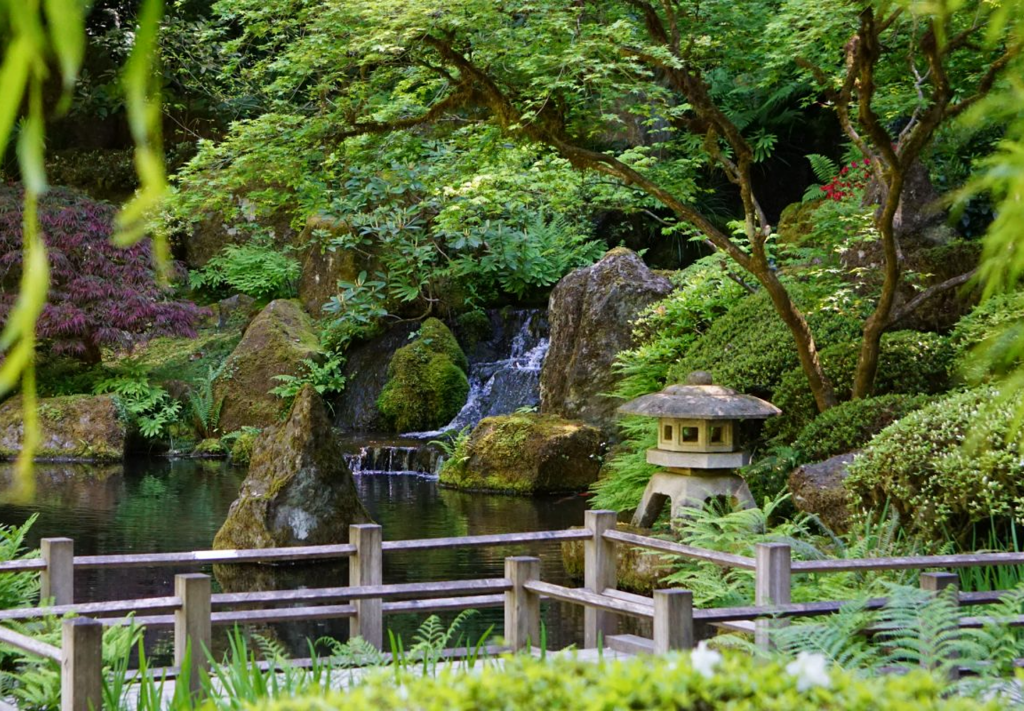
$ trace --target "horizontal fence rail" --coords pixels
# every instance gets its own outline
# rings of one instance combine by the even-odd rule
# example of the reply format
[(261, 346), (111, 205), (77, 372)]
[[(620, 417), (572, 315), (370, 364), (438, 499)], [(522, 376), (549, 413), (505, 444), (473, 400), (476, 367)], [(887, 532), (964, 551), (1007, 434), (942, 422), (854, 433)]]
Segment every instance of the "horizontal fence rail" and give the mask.
[[(0, 643), (62, 664), (62, 709), (77, 711), (100, 707), (101, 669), (100, 647), (103, 627), (129, 624), (174, 630), (174, 675), (193, 690), (207, 662), (205, 654), (185, 655), (185, 649), (209, 649), (212, 627), (348, 618), (351, 637), (360, 636), (379, 649), (383, 646), (384, 617), (399, 614), (426, 614), (488, 608), (504, 608), (504, 645), (494, 649), (518, 651), (540, 643), (541, 602), (548, 599), (584, 608), (584, 648), (601, 644), (635, 653), (690, 649), (716, 626), (752, 633), (758, 647), (771, 647), (771, 630), (795, 618), (836, 614), (848, 601), (790, 602), (791, 575), (876, 570), (922, 570), (1024, 564), (1024, 553), (1001, 553), (794, 561), (788, 544), (756, 544), (754, 557), (720, 552), (618, 530), (614, 511), (587, 511), (582, 529), (424, 539), (383, 541), (380, 526), (365, 523), (351, 527), (348, 544), (250, 550), (210, 550), (163, 553), (75, 556), (70, 538), (43, 539), (39, 558), (0, 563), (0, 573), (40, 573), (41, 599), (52, 604), (0, 611), (0, 623), (79, 615), (62, 621), (62, 646), (58, 648), (0, 626)], [(299, 563), (348, 559), (349, 585), (306, 589), (213, 594), (209, 575), (176, 574), (173, 595), (143, 599), (73, 603), (74, 574), (80, 570), (249, 564)], [(383, 583), (383, 555), (407, 552), (570, 542), (584, 543), (584, 586), (573, 588), (541, 580), (539, 557), (506, 557), (504, 577), (391, 584)], [(754, 572), (755, 604), (730, 608), (694, 609), (691, 592), (680, 589), (658, 590), (648, 597), (617, 590), (617, 550), (622, 546)], [(621, 615), (651, 622), (653, 639), (615, 633)], [(957, 584), (957, 576), (947, 572), (922, 573), (921, 588), (935, 592)], [(958, 603), (965, 607), (996, 603), (1006, 591), (958, 593)], [(981, 628), (992, 620), (981, 613), (960, 618), (960, 628)], [(866, 609), (881, 609), (888, 601), (882, 598), (867, 601)], [(861, 632), (870, 636), (886, 630), (873, 626)], [(1013, 626), (1024, 626), (1024, 615), (1008, 621)]]

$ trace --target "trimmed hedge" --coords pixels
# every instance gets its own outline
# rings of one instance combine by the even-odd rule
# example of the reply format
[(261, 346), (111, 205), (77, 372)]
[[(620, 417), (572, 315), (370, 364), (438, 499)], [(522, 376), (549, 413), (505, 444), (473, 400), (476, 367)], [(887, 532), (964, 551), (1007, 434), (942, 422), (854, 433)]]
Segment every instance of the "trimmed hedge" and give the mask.
[(1010, 518), (1024, 521), (1024, 458), (1016, 441), (1007, 439), (1015, 403), (999, 398), (996, 389), (984, 388), (951, 394), (907, 415), (877, 435), (851, 465), (846, 485), (850, 492), (853, 510), (878, 509), (887, 505), (899, 513), (903, 525), (910, 531), (937, 540), (952, 538), (965, 540), (975, 523)]
[(966, 316), (959, 321), (951, 334), (951, 341), (957, 352), (955, 372), (967, 382), (976, 383), (982, 381), (991, 373), (1004, 374), (1017, 365), (1017, 358), (1012, 345), (1017, 342), (1024, 327), (1024, 290), (1009, 294), (995, 296), (980, 304)]
[(878, 433), (904, 416), (928, 404), (932, 399), (925, 395), (887, 394), (882, 396), (848, 401), (826, 411), (807, 424), (793, 443), (793, 447), (798, 453), (799, 459), (804, 462), (820, 462), (835, 456), (862, 448)]
[[(726, 313), (716, 319), (707, 331), (670, 370), (668, 382), (683, 382), (690, 372), (700, 370), (711, 372), (716, 384), (770, 399), (786, 373), (800, 365), (792, 334), (776, 312), (767, 294), (762, 291), (744, 298)], [(789, 285), (795, 302), (803, 309), (819, 347), (850, 341), (861, 332), (861, 323), (857, 318), (814, 307), (814, 298), (804, 294), (804, 290), (795, 283)]]
[[(897, 331), (883, 336), (878, 370), (873, 391), (877, 395), (897, 393), (906, 394), (937, 394), (949, 389), (955, 351), (947, 338), (937, 334), (913, 331)], [(799, 368), (795, 368), (783, 375), (772, 402), (782, 410), (781, 416), (768, 420), (765, 432), (779, 443), (792, 442), (819, 413), (803, 371)], [(850, 399), (861, 344), (859, 339), (821, 349), (820, 360), (832, 382), (839, 400)]]
[(817, 711), (824, 708), (848, 711), (962, 711), (1000, 708), (995, 702), (986, 703), (962, 697), (943, 697), (944, 683), (928, 672), (916, 670), (904, 675), (862, 678), (840, 670), (830, 670), (824, 686), (804, 676), (789, 674), (785, 662), (763, 661), (737, 653), (726, 653), (723, 660), (712, 668), (691, 664), (691, 655), (681, 653), (656, 657), (639, 657), (625, 661), (586, 662), (565, 658), (542, 660), (521, 657), (505, 658), (502, 667), (487, 665), (473, 673), (446, 671), (435, 678), (406, 676), (397, 684), (393, 674), (382, 674), (344, 691), (249, 706), (270, 711), (401, 711), (503, 711), (532, 709), (558, 711), (596, 711), (626, 709), (710, 711), (720, 709), (778, 711)]

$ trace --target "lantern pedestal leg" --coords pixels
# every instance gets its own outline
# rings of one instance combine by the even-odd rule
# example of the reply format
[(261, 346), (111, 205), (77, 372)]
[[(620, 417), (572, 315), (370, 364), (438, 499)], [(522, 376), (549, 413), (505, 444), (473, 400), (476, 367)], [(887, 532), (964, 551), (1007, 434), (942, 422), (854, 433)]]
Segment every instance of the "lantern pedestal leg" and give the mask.
[(707, 500), (721, 497), (730, 499), (743, 508), (755, 508), (756, 504), (744, 479), (736, 473), (720, 473), (695, 475), (661, 471), (653, 475), (646, 488), (640, 504), (635, 513), (632, 523), (636, 527), (650, 528), (657, 519), (666, 501), (671, 501), (671, 514), (673, 518), (684, 516), (687, 508), (701, 508)]

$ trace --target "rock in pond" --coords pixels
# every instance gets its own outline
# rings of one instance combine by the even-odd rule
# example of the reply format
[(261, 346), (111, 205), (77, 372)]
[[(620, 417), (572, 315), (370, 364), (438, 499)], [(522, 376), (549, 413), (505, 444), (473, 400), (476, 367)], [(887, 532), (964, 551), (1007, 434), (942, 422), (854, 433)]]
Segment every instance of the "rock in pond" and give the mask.
[(584, 490), (596, 480), (600, 468), (601, 434), (597, 429), (580, 422), (566, 420), (557, 416), (531, 413), (518, 413), (486, 418), (481, 421), (469, 436), (462, 456), (454, 456), (443, 465), (440, 474), (440, 484), (447, 487), (476, 491), (491, 491), (525, 495), (543, 493), (574, 492)]
[(285, 405), (285, 401), (269, 392), (280, 383), (273, 378), (278, 375), (299, 375), (303, 360), (320, 358), (319, 341), (311, 319), (295, 300), (276, 300), (269, 303), (247, 328), (241, 341), (227, 359), (221, 372), (214, 384), (214, 400), (221, 402), (219, 429), (226, 433), (248, 426), (262, 427), (278, 422)]
[(437, 318), (428, 318), (422, 324), (415, 340), (395, 351), (387, 369), (388, 379), (377, 401), (378, 408), (391, 432), (408, 432), (433, 430), (448, 424), (459, 412), (465, 403), (469, 390), (467, 358), (449, 328)]
[(857, 453), (845, 453), (818, 463), (803, 465), (794, 470), (787, 481), (794, 505), (801, 511), (817, 515), (822, 522), (834, 532), (842, 533), (848, 530), (850, 523), (849, 496), (844, 484), (848, 474), (848, 468)]
[(644, 308), (668, 295), (673, 288), (669, 280), (652, 272), (634, 251), (622, 248), (610, 250), (597, 264), (570, 273), (557, 284), (551, 295), (549, 308), (550, 346), (541, 373), (541, 411), (583, 421), (602, 430), (606, 436), (615, 436), (616, 409), (622, 402), (608, 396), (618, 379), (612, 367), (618, 352), (632, 347), (632, 322)]
[(309, 384), (297, 395), (286, 422), (266, 428), (255, 441), (248, 474), (241, 487), (238, 498), (231, 506), (226, 520), (214, 539), (214, 548), (256, 548), (343, 543), (347, 541), (349, 524), (370, 522), (369, 517), (358, 497), (356, 487), (332, 428), (323, 401)]
[[(119, 461), (124, 458), (126, 430), (113, 397), (105, 395), (75, 395), (40, 399), (38, 408), (42, 437), (36, 456), (37, 461)], [(21, 450), (24, 427), (21, 396), (16, 396), (0, 405), (0, 459), (16, 458)]]

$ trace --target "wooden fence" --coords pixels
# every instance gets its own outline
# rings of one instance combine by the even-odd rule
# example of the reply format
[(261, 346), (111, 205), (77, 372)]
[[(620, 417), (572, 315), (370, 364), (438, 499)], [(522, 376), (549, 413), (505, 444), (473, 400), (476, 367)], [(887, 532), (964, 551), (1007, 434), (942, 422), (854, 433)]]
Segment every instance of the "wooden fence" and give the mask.
[[(806, 561), (793, 561), (788, 544), (757, 544), (754, 558), (724, 553), (616, 530), (615, 511), (587, 511), (582, 529), (394, 541), (383, 541), (379, 525), (352, 525), (348, 544), (251, 550), (220, 550), (126, 555), (74, 556), (72, 539), (43, 539), (40, 558), (0, 563), (0, 573), (40, 572), (42, 607), (0, 610), (0, 622), (75, 614), (63, 622), (61, 649), (0, 626), (0, 643), (61, 664), (62, 711), (88, 711), (100, 707), (102, 682), (101, 644), (103, 627), (133, 622), (148, 628), (173, 627), (176, 681), (195, 689), (200, 669), (206, 668), (212, 626), (348, 618), (351, 636), (360, 636), (378, 648), (383, 644), (385, 615), (404, 613), (426, 613), (504, 607), (504, 651), (524, 650), (540, 641), (541, 601), (548, 598), (584, 607), (584, 648), (603, 644), (622, 652), (655, 653), (691, 648), (717, 626), (753, 633), (759, 646), (770, 646), (770, 627), (785, 624), (788, 618), (825, 615), (839, 611), (845, 600), (791, 604), (791, 576), (797, 574), (876, 570), (900, 570), (1024, 564), (1024, 553), (1004, 553)], [(74, 572), (87, 569), (150, 567), (185, 567), (349, 559), (349, 586), (213, 595), (209, 575), (176, 574), (173, 595), (143, 599), (74, 603)], [(398, 584), (383, 584), (383, 555), (392, 552), (513, 545), (581, 540), (584, 545), (584, 587), (571, 588), (542, 581), (539, 557), (507, 557), (502, 578)], [(753, 606), (694, 610), (691, 591), (679, 589), (656, 590), (650, 598), (616, 590), (616, 548), (621, 545), (755, 572), (755, 598)], [(653, 621), (653, 639), (616, 634), (618, 616), (626, 616)], [(956, 584), (957, 575), (939, 571), (921, 575), (922, 587), (934, 591)], [(973, 605), (997, 602), (999, 593), (960, 593), (960, 604)], [(963, 617), (961, 627), (980, 627), (985, 618)], [(883, 606), (885, 599), (871, 600), (869, 609)], [(1010, 623), (1024, 625), (1024, 615)]]

